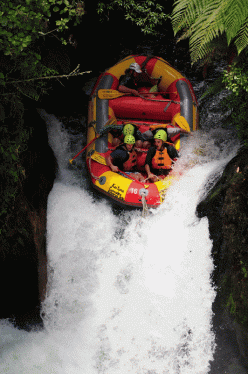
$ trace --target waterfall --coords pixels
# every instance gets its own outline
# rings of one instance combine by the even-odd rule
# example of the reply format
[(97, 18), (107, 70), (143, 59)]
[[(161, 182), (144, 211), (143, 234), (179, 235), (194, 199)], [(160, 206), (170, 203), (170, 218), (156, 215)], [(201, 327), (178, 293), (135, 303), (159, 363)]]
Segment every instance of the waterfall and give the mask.
[(181, 156), (174, 168), (180, 177), (169, 189), (164, 202), (158, 209), (151, 209), (148, 218), (142, 218), (140, 210), (124, 211), (117, 215), (104, 197), (96, 197), (91, 190), (86, 174), (84, 161), (78, 161), (84, 170), (68, 169), (68, 160), (82, 148), (81, 140), (85, 141), (84, 136), (73, 135), (53, 116), (42, 111), (41, 116), (47, 121), (49, 141), (59, 164), (58, 174), (48, 201), (47, 249), (49, 272), (47, 294), (42, 308), (43, 330), (26, 332), (19, 330), (7, 321), (2, 320), (0, 324), (2, 345), (1, 373), (22, 374), (33, 373), (86, 374), (208, 374), (215, 347), (215, 338), (212, 327), (212, 306), (216, 293), (211, 280), (213, 265), (207, 218), (198, 219), (195, 214), (197, 204), (221, 173), (227, 162), (235, 155), (238, 145), (229, 130), (218, 128), (203, 130), (182, 139)]

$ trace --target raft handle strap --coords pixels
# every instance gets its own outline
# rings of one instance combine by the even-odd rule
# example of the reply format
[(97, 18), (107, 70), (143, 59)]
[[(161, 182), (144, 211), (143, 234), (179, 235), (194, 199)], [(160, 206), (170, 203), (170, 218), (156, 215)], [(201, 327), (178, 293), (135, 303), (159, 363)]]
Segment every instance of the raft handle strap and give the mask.
[(169, 107), (171, 103), (171, 102), (172, 101), (168, 102), (169, 103), (165, 106), (164, 111), (165, 113)]

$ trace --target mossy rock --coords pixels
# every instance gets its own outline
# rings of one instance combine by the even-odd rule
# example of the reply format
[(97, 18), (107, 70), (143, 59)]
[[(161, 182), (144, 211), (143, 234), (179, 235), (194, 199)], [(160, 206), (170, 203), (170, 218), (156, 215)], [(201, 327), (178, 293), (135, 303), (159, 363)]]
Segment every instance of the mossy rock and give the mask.
[(204, 200), (197, 206), (197, 212), (199, 217), (207, 216), (209, 221), (210, 236), (213, 241), (213, 248), (212, 252), (215, 264), (215, 269), (213, 277), (222, 293), (224, 302), (223, 307), (228, 310), (236, 321), (243, 326), (248, 328), (248, 221), (248, 152), (247, 148), (242, 148), (238, 153), (226, 166), (221, 177), (212, 189), (208, 193)]
[(197, 208), (197, 212), (200, 217), (207, 215), (210, 210), (217, 204), (218, 207), (223, 204), (223, 200), (228, 190), (232, 185), (235, 186), (240, 184), (246, 176), (246, 174), (248, 178), (248, 148), (242, 148), (234, 158), (228, 163), (223, 172), (221, 177), (212, 189), (208, 193), (204, 200), (200, 202)]

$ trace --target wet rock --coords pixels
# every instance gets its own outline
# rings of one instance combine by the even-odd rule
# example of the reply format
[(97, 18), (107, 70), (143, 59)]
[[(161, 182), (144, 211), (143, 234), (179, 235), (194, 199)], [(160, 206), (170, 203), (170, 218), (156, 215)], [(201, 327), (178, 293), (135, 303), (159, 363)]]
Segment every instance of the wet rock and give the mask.
[(231, 374), (247, 374), (247, 370), (240, 366), (239, 363), (234, 363), (230, 365), (227, 370), (226, 373)]
[(25, 119), (32, 129), (32, 133), (28, 142), (27, 148), (21, 155), (21, 162), (24, 176), (18, 186), (18, 191), (13, 203), (12, 212), (7, 215), (7, 232), (0, 245), (0, 266), (1, 300), (0, 318), (9, 318), (14, 321), (20, 327), (27, 328), (27, 325), (40, 322), (40, 304), (43, 300), (45, 295), (47, 274), (46, 265), (46, 222), (47, 200), (48, 195), (53, 185), (55, 176), (56, 164), (53, 153), (48, 143), (46, 128), (45, 124), (40, 118), (36, 110), (28, 110)]
[(216, 184), (209, 192), (206, 198), (198, 205), (197, 212), (199, 217), (207, 216), (209, 220), (210, 237), (213, 241), (213, 246), (212, 253), (215, 265), (215, 271), (213, 275), (213, 279), (217, 286), (223, 300), (222, 307), (224, 311), (229, 313), (232, 321), (243, 362), (247, 367), (248, 365), (248, 275), (248, 178), (248, 152), (247, 148), (242, 148), (238, 153), (227, 165), (220, 179)]
[(242, 363), (247, 367), (248, 367), (248, 329), (241, 325), (235, 322), (234, 321), (234, 326), (239, 347), (242, 359)]

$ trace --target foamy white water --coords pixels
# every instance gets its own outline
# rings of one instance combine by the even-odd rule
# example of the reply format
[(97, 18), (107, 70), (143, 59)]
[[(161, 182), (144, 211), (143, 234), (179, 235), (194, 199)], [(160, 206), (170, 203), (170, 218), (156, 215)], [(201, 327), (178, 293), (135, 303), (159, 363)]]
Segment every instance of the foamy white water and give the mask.
[[(88, 190), (88, 185), (78, 172), (67, 169), (67, 160), (71, 157), (69, 145), (71, 138), (54, 117), (43, 114), (49, 125), (49, 137), (60, 167), (57, 179), (49, 196), (48, 207), (48, 242), (49, 282), (46, 299), (43, 306), (45, 328), (38, 332), (19, 331), (3, 320), (1, 326), (2, 354), (0, 373), (25, 374), (29, 373), (84, 374), (207, 374), (214, 352), (215, 340), (212, 328), (212, 304), (216, 295), (210, 280), (213, 265), (207, 219), (196, 219), (195, 210), (200, 198), (204, 195), (207, 181), (214, 180), (232, 156), (230, 149), (235, 152), (231, 141), (222, 140), (222, 146), (216, 145), (216, 132), (199, 133), (184, 141), (181, 158), (175, 170), (183, 172), (178, 182), (171, 187), (162, 206), (152, 211), (148, 218), (142, 219), (139, 211), (125, 212), (119, 217), (113, 214), (111, 207), (104, 199), (96, 202)], [(225, 139), (227, 132), (219, 130), (217, 139)]]

